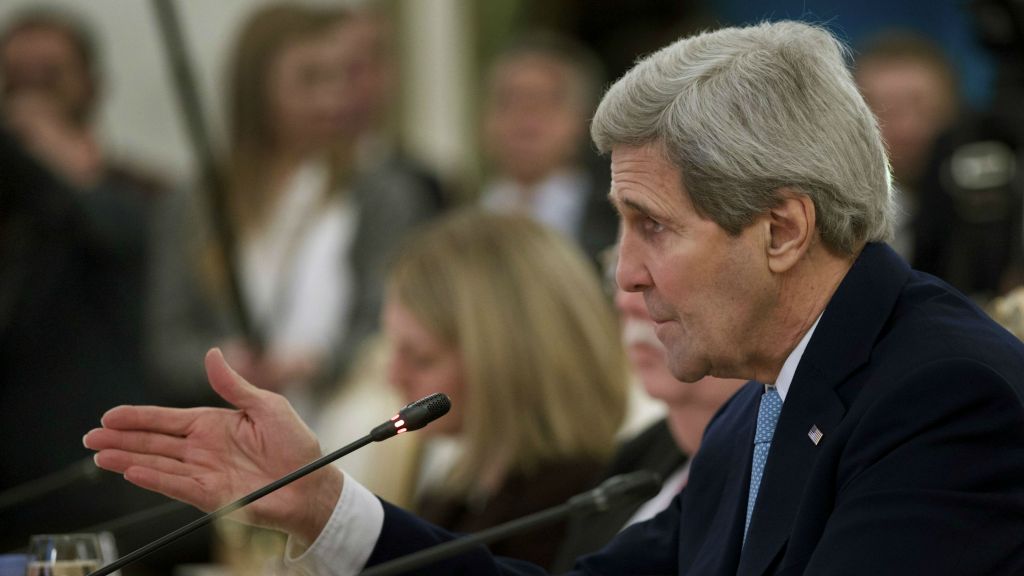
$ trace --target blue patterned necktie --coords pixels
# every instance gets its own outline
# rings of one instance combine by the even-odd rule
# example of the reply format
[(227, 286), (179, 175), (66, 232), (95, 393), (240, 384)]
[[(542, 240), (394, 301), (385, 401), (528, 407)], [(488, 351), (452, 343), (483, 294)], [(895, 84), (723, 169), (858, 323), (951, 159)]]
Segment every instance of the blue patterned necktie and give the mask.
[(765, 464), (774, 432), (782, 407), (783, 402), (775, 386), (769, 386), (761, 398), (754, 441), (752, 468), (748, 498), (744, 535), (745, 542), (759, 490)]

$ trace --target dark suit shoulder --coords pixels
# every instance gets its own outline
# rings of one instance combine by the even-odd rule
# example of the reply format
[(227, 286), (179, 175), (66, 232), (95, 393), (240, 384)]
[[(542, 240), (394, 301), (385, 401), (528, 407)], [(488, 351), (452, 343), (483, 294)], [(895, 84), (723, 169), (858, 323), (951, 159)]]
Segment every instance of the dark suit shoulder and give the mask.
[(939, 364), (951, 370), (954, 365), (964, 370), (977, 370), (980, 378), (985, 378), (982, 373), (989, 370), (1020, 396), (1024, 397), (1024, 343), (993, 321), (970, 300), (942, 281), (924, 273), (913, 273), (897, 301), (890, 319), (875, 345), (871, 363), (874, 371), (886, 373), (889, 381), (921, 377), (920, 370)]

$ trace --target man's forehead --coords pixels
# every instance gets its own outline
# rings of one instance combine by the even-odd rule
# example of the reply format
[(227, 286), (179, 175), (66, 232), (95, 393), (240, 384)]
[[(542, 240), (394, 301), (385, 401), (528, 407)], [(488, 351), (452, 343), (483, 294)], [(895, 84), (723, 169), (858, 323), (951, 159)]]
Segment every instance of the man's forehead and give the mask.
[(662, 211), (670, 206), (688, 203), (683, 185), (683, 180), (678, 168), (668, 159), (658, 147), (649, 145), (640, 147), (613, 147), (610, 189), (608, 196), (611, 203), (619, 208), (626, 207), (647, 211), (651, 208), (661, 205)]
[(651, 212), (651, 206), (644, 198), (643, 194), (639, 193), (616, 193), (616, 189), (613, 185), (608, 195), (608, 198), (611, 204), (620, 212), (627, 210), (645, 213)]

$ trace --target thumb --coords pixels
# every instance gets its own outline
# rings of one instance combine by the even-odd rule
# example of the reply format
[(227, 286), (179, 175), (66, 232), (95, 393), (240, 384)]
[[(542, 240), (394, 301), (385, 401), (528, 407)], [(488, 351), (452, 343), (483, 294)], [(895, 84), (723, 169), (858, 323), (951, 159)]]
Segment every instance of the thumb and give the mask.
[(254, 408), (260, 401), (262, 391), (248, 382), (230, 367), (219, 348), (211, 348), (205, 356), (205, 366), (208, 379), (214, 391), (222, 398), (235, 407), (244, 410)]

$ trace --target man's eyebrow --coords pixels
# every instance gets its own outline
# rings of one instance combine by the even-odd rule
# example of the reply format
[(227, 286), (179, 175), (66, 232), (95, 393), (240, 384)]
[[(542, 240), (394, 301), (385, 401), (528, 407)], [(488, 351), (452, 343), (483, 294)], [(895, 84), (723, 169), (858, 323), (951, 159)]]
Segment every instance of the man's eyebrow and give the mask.
[(628, 208), (632, 211), (637, 212), (645, 216), (651, 216), (652, 212), (648, 207), (630, 198), (622, 198), (611, 192), (608, 195), (608, 199), (616, 210), (621, 216), (623, 212), (623, 208)]

